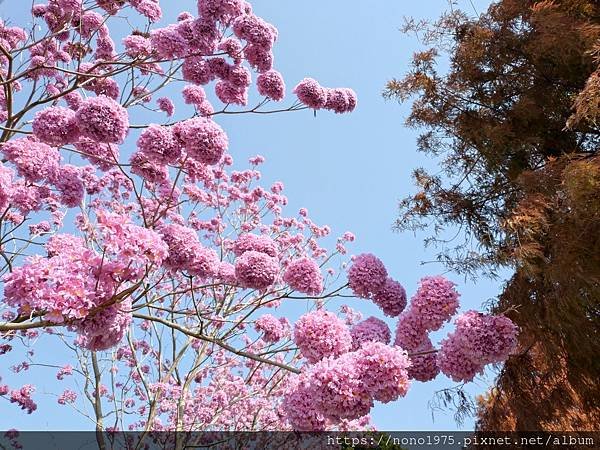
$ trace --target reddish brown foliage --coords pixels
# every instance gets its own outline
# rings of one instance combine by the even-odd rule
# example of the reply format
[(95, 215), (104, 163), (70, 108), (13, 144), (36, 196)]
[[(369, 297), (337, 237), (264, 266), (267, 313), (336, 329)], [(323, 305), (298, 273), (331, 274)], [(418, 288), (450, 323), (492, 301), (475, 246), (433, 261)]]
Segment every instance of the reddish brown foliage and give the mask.
[[(529, 430), (591, 429), (600, 424), (600, 360), (600, 178), (600, 123), (600, 72), (598, 66), (600, 35), (600, 2), (588, 0), (500, 0), (475, 20), (455, 11), (448, 14), (421, 34), (430, 49), (416, 54), (410, 72), (402, 79), (389, 82), (385, 95), (402, 100), (415, 98), (407, 124), (425, 130), (418, 142), (420, 149), (440, 158), (444, 175), (432, 175), (419, 168), (414, 174), (421, 191), (402, 202), (398, 228), (419, 229), (434, 225), (437, 233), (457, 224), (466, 232), (466, 240), (451, 251), (443, 247), (439, 258), (451, 267), (469, 273), (509, 266), (516, 270), (492, 310), (506, 313), (523, 329), (520, 337), (523, 354), (508, 361), (488, 398), (480, 400), (479, 425), (480, 429)], [(440, 54), (449, 54), (451, 64), (448, 73), (439, 73), (437, 62)], [(410, 22), (406, 29), (424, 31)]]

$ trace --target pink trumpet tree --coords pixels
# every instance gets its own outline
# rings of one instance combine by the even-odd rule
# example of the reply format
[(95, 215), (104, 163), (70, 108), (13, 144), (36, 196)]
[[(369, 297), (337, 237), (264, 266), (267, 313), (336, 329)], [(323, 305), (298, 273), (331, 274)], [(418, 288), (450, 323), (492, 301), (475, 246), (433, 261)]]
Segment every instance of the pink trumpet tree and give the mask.
[[(51, 0), (33, 6), (28, 29), (0, 21), (0, 121), (2, 162), (0, 166), (0, 250), (3, 291), (0, 325), (0, 358), (15, 357), (23, 361), (11, 369), (29, 379), (27, 384), (9, 386), (0, 379), (0, 398), (29, 413), (43, 413), (36, 403), (35, 379), (53, 368), (64, 389), (56, 394), (58, 404), (90, 417), (98, 430), (301, 430), (362, 429), (370, 427), (368, 415), (375, 402), (393, 402), (406, 394), (412, 380), (428, 381), (441, 372), (457, 381), (468, 382), (488, 364), (501, 362), (515, 349), (517, 328), (508, 320), (471, 311), (455, 319), (456, 328), (436, 349), (428, 336), (457, 314), (459, 296), (452, 282), (440, 276), (425, 278), (409, 302), (405, 290), (374, 254), (361, 254), (346, 261), (346, 246), (355, 236), (345, 232), (331, 251), (321, 245), (331, 228), (313, 223), (304, 207), (298, 214), (287, 214), (282, 182), (260, 187), (262, 156), (251, 158), (247, 170), (231, 169), (236, 152), (219, 122), (220, 115), (319, 109), (348, 114), (358, 105), (355, 93), (349, 88), (326, 88), (310, 77), (296, 84), (290, 106), (274, 106), (288, 91), (282, 75), (273, 68), (277, 29), (254, 13), (245, 0), (198, 0), (197, 11), (180, 13), (175, 23), (156, 26), (163, 16), (158, 0)], [(380, 306), (381, 316), (360, 321), (338, 317), (334, 300), (349, 295)], [(295, 321), (286, 316), (286, 304), (304, 302), (310, 311)], [(72, 356), (67, 360), (47, 362), (53, 355), (36, 351), (42, 345)], [(183, 104), (193, 107), (193, 115), (181, 118), (176, 111)], [(264, 98), (256, 105), (248, 106), (250, 88)], [(397, 320), (395, 337), (382, 316)], [(140, 122), (150, 109), (157, 123)], [(182, 97), (160, 96), (168, 86)], [(140, 25), (123, 33), (128, 24)]]

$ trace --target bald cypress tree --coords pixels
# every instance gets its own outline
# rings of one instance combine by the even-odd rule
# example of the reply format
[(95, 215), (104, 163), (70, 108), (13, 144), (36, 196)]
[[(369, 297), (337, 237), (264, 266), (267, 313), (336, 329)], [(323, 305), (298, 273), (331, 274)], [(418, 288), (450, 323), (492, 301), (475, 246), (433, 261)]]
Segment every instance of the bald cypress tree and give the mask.
[[(515, 270), (492, 310), (505, 313), (521, 326), (520, 353), (507, 361), (490, 393), (479, 400), (479, 428), (484, 429), (590, 429), (600, 422), (600, 392), (597, 381), (600, 376), (600, 158), (597, 153), (600, 143), (600, 76), (598, 70), (600, 50), (600, 3), (589, 0), (503, 0), (493, 3), (486, 12), (474, 18), (454, 9), (432, 24), (408, 22), (405, 30), (417, 32), (427, 47), (415, 55), (409, 70), (402, 78), (389, 81), (384, 96), (413, 103), (407, 124), (422, 131), (418, 144), (419, 149), (437, 159), (443, 171), (433, 174), (418, 168), (414, 174), (419, 191), (401, 202), (396, 228), (434, 230), (427, 240), (439, 247), (439, 260), (456, 270), (476, 276), (484, 272), (493, 273), (502, 266)], [(458, 226), (464, 231), (465, 240), (445, 242), (445, 231)], [(449, 69), (439, 69), (447, 57)]]

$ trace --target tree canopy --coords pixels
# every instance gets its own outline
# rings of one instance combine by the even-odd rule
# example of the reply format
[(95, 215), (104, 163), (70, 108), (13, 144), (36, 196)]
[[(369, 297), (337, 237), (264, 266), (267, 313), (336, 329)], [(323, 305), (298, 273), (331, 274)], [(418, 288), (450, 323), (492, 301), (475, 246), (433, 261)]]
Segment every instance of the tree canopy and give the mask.
[[(454, 9), (432, 24), (407, 22), (405, 30), (417, 33), (428, 48), (415, 54), (408, 74), (388, 83), (384, 96), (402, 101), (413, 100), (407, 125), (423, 131), (418, 141), (419, 149), (440, 160), (441, 172), (414, 171), (419, 192), (401, 201), (397, 229), (422, 229), (433, 225), (434, 232), (428, 239), (440, 248), (439, 259), (452, 268), (475, 276), (482, 270), (492, 274), (500, 267), (512, 267), (515, 271), (492, 309), (497, 313), (504, 312), (521, 327), (519, 354), (509, 359), (500, 373), (496, 387), (480, 401), (479, 422), (480, 429), (589, 429), (599, 422), (600, 393), (596, 381), (600, 373), (599, 354), (600, 208), (597, 198), (600, 192), (599, 125), (599, 74), (600, 4), (584, 0), (559, 1), (503, 0), (493, 3), (486, 12), (474, 18)], [(457, 226), (464, 231), (465, 240), (445, 240), (448, 231)]]

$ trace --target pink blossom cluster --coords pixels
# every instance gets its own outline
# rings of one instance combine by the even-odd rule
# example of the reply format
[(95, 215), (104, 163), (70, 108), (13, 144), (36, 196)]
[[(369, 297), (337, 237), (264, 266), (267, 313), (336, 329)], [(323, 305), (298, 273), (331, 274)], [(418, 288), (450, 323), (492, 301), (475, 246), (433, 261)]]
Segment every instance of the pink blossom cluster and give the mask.
[(404, 287), (398, 282), (389, 277), (387, 270), (381, 260), (372, 254), (361, 254), (353, 258), (353, 262), (348, 271), (348, 284), (356, 296), (363, 298), (372, 299), (382, 310), (387, 315), (393, 317), (397, 316), (403, 311), (406, 306), (406, 293)]
[(311, 78), (305, 78), (297, 84), (293, 91), (297, 96), (300, 102), (312, 109), (325, 109), (333, 111), (336, 113), (348, 113), (353, 111), (357, 104), (357, 98), (355, 93), (352, 89), (346, 88), (334, 88), (334, 89), (322, 87), (317, 81)]
[(277, 343), (290, 334), (290, 325), (288, 320), (283, 317), (279, 319), (270, 314), (264, 314), (255, 321), (255, 329), (262, 334), (262, 339), (268, 343)]
[(232, 244), (232, 250), (235, 255), (239, 256), (248, 251), (254, 251), (265, 254), (273, 258), (277, 256), (278, 250), (275, 241), (267, 235), (258, 235), (250, 233), (246, 233), (239, 236)]
[(399, 316), (396, 329), (395, 340), (395, 345), (399, 346), (409, 351), (416, 350), (426, 341), (428, 334), (420, 317), (410, 308), (406, 310)]
[(168, 255), (164, 262), (165, 266), (173, 270), (184, 270), (191, 274), (206, 278), (212, 277), (218, 274), (220, 262), (218, 256), (214, 250), (202, 245), (195, 230), (185, 226), (174, 223), (160, 225), (159, 232), (168, 249)]
[(102, 307), (89, 315), (76, 325), (78, 335), (76, 343), (82, 347), (94, 351), (100, 351), (110, 349), (119, 343), (122, 339), (130, 325), (132, 320), (132, 307), (130, 298), (121, 302), (113, 304), (109, 306), (101, 305)]
[(63, 405), (70, 404), (74, 403), (77, 399), (77, 394), (73, 391), (69, 389), (67, 389), (59, 396), (57, 400), (58, 404)]
[(348, 271), (348, 284), (356, 296), (363, 298), (370, 298), (384, 287), (388, 274), (384, 264), (381, 260), (372, 254), (361, 254), (355, 257), (351, 266)]
[(279, 266), (276, 259), (264, 253), (250, 250), (245, 252), (235, 260), (235, 275), (237, 280), (242, 287), (261, 290), (267, 288), (276, 282), (279, 271)]
[(176, 138), (181, 142), (188, 155), (192, 158), (203, 164), (214, 165), (221, 159), (228, 146), (228, 140), (227, 136), (220, 126), (211, 120), (204, 118), (192, 118), (176, 124), (173, 130)]
[(30, 396), (35, 392), (35, 386), (30, 384), (26, 384), (19, 389), (12, 390), (9, 394), (9, 399), (11, 403), (16, 403), (21, 409), (26, 411), (29, 414), (33, 413), (37, 408), (37, 405)]
[(285, 95), (285, 83), (281, 74), (275, 70), (270, 70), (260, 74), (257, 78), (257, 89), (260, 95), (262, 95), (274, 101), (281, 101)]
[(32, 125), (33, 134), (41, 141), (47, 144), (55, 147), (59, 147), (69, 143), (73, 143), (77, 141), (80, 133), (75, 112), (71, 109), (58, 106), (54, 106), (40, 111), (35, 116)]
[(400, 315), (397, 327), (395, 344), (411, 351), (423, 344), (429, 332), (439, 330), (443, 324), (456, 314), (459, 306), (459, 296), (454, 283), (441, 276), (432, 276), (421, 279), (418, 290), (412, 298), (409, 307)]
[(496, 316), (488, 315), (471, 310), (455, 318), (455, 331), (451, 333), (441, 343), (441, 349), (438, 356), (438, 365), (443, 373), (456, 381), (471, 381), (477, 373), (482, 373), (485, 365), (504, 361), (516, 349), (517, 343), (518, 328), (511, 320), (504, 316)]
[(128, 132), (129, 123), (127, 110), (111, 98), (104, 95), (97, 96), (83, 101), (77, 110), (75, 116), (76, 124), (82, 136), (89, 138), (100, 143), (122, 143)]
[(365, 342), (380, 342), (385, 344), (389, 344), (391, 339), (391, 333), (389, 328), (384, 321), (372, 316), (364, 320), (353, 325), (350, 331), (352, 338), (352, 350), (358, 350)]
[(428, 331), (435, 331), (441, 328), (443, 324), (456, 314), (459, 306), (459, 294), (455, 289), (455, 284), (442, 276), (429, 276), (421, 279), (416, 293), (411, 299), (410, 309), (420, 318), (424, 328)]
[(440, 370), (437, 361), (437, 351), (434, 347), (430, 339), (427, 337), (423, 342), (411, 351), (410, 359), (411, 363), (410, 367), (408, 369), (409, 378), (422, 382), (426, 382), (432, 380), (439, 374)]
[(294, 324), (294, 333), (293, 338), (303, 357), (310, 363), (315, 363), (326, 357), (333, 356), (339, 356), (349, 351), (352, 346), (352, 337), (349, 330), (342, 320), (331, 312), (323, 310), (318, 310), (304, 315)]
[(323, 289), (323, 284), (324, 280), (319, 267), (313, 259), (306, 257), (292, 261), (288, 266), (284, 274), (283, 279), (291, 288), (299, 292), (311, 295), (319, 295)]
[(346, 353), (337, 358), (328, 357), (311, 366), (300, 374), (291, 386), (283, 401), (282, 407), (293, 429), (300, 431), (315, 431), (327, 429), (327, 425), (344, 420), (355, 420), (368, 414), (375, 400), (386, 403), (406, 394), (409, 386), (407, 370), (410, 363), (404, 351), (396, 347), (390, 347), (380, 342), (370, 342), (365, 344), (357, 351)]

